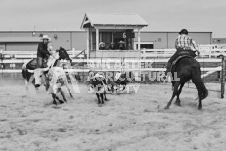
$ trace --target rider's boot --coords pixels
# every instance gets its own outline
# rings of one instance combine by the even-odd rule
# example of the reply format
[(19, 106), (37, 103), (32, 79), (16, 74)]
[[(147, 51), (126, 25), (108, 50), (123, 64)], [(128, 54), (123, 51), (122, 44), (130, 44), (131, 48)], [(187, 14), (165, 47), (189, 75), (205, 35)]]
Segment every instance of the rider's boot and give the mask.
[(166, 68), (165, 75), (167, 75), (170, 71), (171, 73), (171, 68), (172, 64), (169, 62), (168, 61)]

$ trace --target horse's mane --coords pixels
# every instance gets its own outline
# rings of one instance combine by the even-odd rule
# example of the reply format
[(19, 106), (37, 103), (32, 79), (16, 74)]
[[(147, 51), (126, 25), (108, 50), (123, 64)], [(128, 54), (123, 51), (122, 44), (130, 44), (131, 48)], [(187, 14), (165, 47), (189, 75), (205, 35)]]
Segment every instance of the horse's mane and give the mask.
[(59, 59), (71, 60), (66, 50), (67, 49), (65, 49), (62, 47), (60, 47), (59, 51), (58, 49), (59, 53), (59, 57), (60, 55)]

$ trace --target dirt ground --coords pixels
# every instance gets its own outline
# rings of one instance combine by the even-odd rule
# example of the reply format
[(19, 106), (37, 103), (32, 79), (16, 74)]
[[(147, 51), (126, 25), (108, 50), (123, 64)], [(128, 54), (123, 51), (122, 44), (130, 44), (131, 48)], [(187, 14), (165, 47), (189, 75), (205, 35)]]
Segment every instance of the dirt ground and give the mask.
[(209, 91), (209, 97), (203, 101), (203, 110), (197, 110), (197, 106), (194, 101), (197, 95), (196, 89), (185, 86), (181, 95), (182, 108), (172, 104), (169, 110), (163, 110), (170, 98), (172, 93), (170, 85), (140, 84), (137, 93), (131, 86), (128, 93), (120, 94), (106, 94), (109, 100), (103, 107), (98, 107), (96, 95), (88, 93), (86, 85), (82, 84), (79, 85), (80, 93), (73, 93), (74, 98), (70, 98), (67, 93), (68, 103), (57, 106), (52, 105), (52, 99), (50, 95), (45, 92), (43, 87), (37, 93), (30, 84), (28, 91), (25, 88), (22, 81), (11, 81), (0, 81), (0, 150), (13, 151), (105, 151), (189, 151), (193, 150), (202, 151), (226, 151), (226, 99), (220, 99), (218, 92)]

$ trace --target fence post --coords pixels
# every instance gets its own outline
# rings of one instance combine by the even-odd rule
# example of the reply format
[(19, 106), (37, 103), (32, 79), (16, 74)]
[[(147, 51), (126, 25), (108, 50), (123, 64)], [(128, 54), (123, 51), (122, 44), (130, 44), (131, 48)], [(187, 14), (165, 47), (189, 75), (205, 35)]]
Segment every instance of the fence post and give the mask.
[(224, 98), (225, 86), (225, 60), (223, 55), (220, 55), (222, 60), (221, 67), (222, 65), (221, 76), (221, 98)]
[(72, 48), (72, 55), (74, 58), (75, 54), (75, 48)]

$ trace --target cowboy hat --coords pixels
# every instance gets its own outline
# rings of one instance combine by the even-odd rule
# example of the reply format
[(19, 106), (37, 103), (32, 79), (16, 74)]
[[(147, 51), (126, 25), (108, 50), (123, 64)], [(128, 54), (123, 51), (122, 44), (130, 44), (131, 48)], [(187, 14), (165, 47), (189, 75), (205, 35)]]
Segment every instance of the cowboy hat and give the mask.
[(124, 44), (124, 41), (121, 40), (117, 43)]
[(104, 45), (106, 44), (104, 42), (100, 42), (99, 45), (99, 46)]
[(49, 38), (48, 35), (45, 35), (41, 38), (44, 40), (45, 39), (50, 40), (50, 36)]

